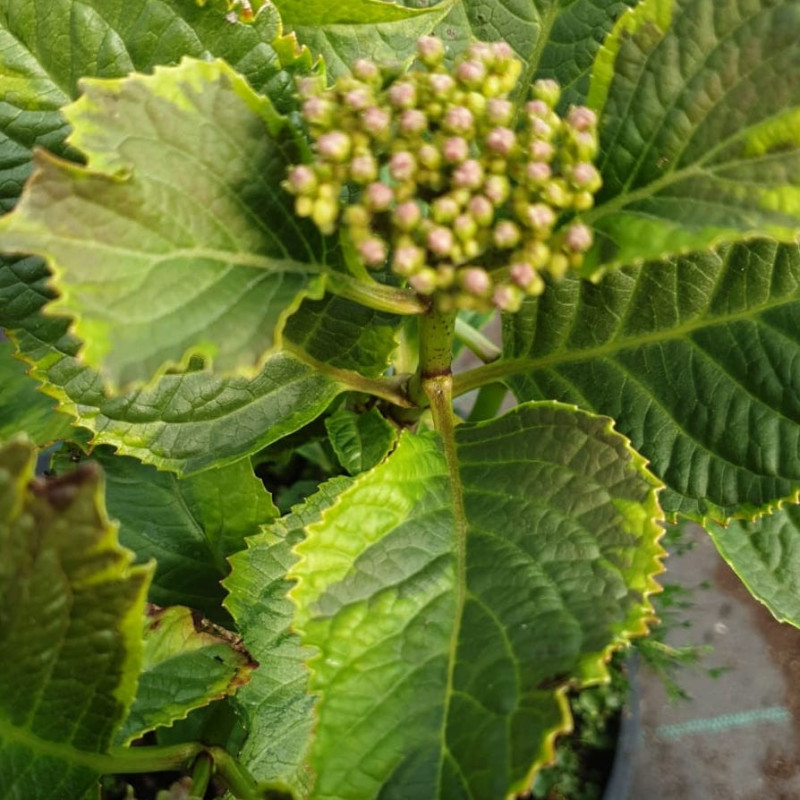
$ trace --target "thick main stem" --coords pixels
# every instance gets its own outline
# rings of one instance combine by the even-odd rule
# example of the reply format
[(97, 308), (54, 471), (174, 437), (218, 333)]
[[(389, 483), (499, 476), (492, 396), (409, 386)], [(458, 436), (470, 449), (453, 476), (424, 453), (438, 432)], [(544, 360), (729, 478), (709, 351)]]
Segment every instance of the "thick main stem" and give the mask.
[(451, 371), (453, 343), (455, 327), (455, 313), (432, 310), (419, 317), (419, 365), (417, 373), (409, 384), (409, 392), (411, 399), (421, 406), (430, 405), (437, 431), (447, 416), (452, 426), (452, 375)]

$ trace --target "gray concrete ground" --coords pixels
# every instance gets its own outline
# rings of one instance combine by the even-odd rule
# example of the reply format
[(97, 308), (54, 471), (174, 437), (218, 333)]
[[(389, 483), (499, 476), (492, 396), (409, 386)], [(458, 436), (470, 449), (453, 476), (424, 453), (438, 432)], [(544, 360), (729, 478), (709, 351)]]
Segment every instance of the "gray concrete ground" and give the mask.
[[(731, 570), (718, 555), (709, 537), (699, 528), (692, 528), (689, 535), (694, 547), (683, 555), (669, 557), (665, 580), (693, 588), (693, 608), (686, 613), (692, 628), (674, 630), (670, 635), (673, 644), (711, 644), (714, 651), (703, 660), (701, 668), (686, 669), (680, 672), (680, 684), (693, 696), (689, 702), (670, 703), (661, 682), (643, 667), (637, 677), (641, 722), (634, 753), (634, 775), (629, 800), (800, 800), (800, 630), (777, 623), (764, 607), (752, 599)], [(716, 678), (706, 674), (710, 667), (726, 667), (726, 671)]]

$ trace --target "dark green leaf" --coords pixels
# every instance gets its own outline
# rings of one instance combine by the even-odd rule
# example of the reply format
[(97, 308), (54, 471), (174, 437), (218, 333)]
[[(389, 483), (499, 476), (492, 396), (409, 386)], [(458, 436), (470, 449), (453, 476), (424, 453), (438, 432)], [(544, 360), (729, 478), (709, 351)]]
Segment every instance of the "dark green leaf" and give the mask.
[(526, 303), (521, 314), (506, 319), (506, 351), (512, 360), (499, 369), (521, 374), (509, 382), (520, 399), (556, 398), (610, 416), (668, 487), (661, 499), (665, 510), (699, 519), (752, 515), (796, 494), (800, 485), (800, 463), (796, 457), (800, 434), (800, 362), (797, 358), (800, 326), (800, 249), (763, 242), (631, 269), (607, 276), (598, 286), (572, 278), (549, 288), (539, 300)]
[(594, 417), (566, 406), (546, 403), (522, 406), (488, 423), (458, 426), (452, 447), (433, 434), (404, 435), (394, 453), (380, 466), (356, 479), (307, 531), (306, 537), (294, 550), (301, 557), (288, 573), (297, 582), (289, 594), (296, 606), (295, 625), (307, 647), (313, 647), (311, 690), (319, 696), (310, 764), (318, 773), (313, 798), (503, 798), (529, 788), (532, 770), (552, 757), (552, 737), (569, 725), (564, 687), (603, 679), (608, 652), (645, 628), (654, 576), (659, 570), (657, 482), (606, 418)]
[(374, 408), (361, 414), (345, 409), (341, 409), (326, 419), (325, 424), (330, 438), (330, 442), (342, 466), (352, 475), (371, 469), (386, 457), (396, 442), (397, 436), (397, 428), (386, 420), (378, 410)]

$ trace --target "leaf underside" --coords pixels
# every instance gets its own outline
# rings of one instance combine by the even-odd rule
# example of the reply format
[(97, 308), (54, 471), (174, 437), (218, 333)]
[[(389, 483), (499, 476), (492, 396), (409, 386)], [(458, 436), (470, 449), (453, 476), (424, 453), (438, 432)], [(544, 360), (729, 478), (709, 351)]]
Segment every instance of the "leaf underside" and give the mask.
[(120, 548), (102, 504), (102, 481), (96, 468), (86, 467), (60, 479), (33, 480), (34, 449), (25, 439), (13, 439), (0, 448), (0, 628), (0, 647), (5, 656), (0, 660), (0, 773), (3, 777), (3, 796), (9, 800), (62, 800), (66, 797), (82, 797), (98, 778), (86, 754), (105, 752), (134, 697), (141, 658), (142, 621), (150, 567), (131, 567), (132, 554)]
[(489, 423), (460, 426), (456, 431), (454, 471), (450, 471), (442, 442), (435, 434), (404, 435), (394, 453), (378, 468), (359, 477), (321, 517), (294, 551), (301, 557), (288, 573), (294, 581), (295, 625), (305, 645), (313, 648), (311, 690), (319, 696), (310, 763), (317, 773), (314, 798), (447, 798), (451, 797), (500, 798), (528, 788), (532, 770), (552, 756), (552, 738), (569, 724), (563, 688), (602, 679), (607, 652), (646, 627), (654, 575), (659, 569), (657, 482), (606, 420), (567, 407), (546, 403), (522, 406)]

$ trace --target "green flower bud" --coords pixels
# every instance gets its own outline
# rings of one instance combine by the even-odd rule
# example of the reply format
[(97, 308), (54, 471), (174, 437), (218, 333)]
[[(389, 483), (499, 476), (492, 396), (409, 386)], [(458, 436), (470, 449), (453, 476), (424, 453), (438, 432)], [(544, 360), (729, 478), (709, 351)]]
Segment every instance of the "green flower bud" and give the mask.
[(511, 188), (509, 179), (505, 175), (496, 174), (488, 176), (483, 187), (483, 194), (496, 206), (500, 206), (507, 200), (510, 194)]
[(472, 239), (476, 234), (479, 226), (471, 215), (462, 213), (457, 216), (453, 223), (453, 229), (457, 238), (462, 242), (466, 242)]
[(534, 188), (544, 185), (552, 176), (552, 170), (548, 163), (544, 162), (532, 161), (526, 165), (525, 172), (525, 176), (527, 185)]
[(598, 170), (591, 163), (583, 162), (579, 162), (573, 166), (569, 172), (569, 178), (570, 182), (576, 189), (589, 191), (594, 194), (602, 186), (602, 179)]
[(352, 72), (353, 76), (362, 81), (375, 88), (380, 85), (381, 75), (379, 67), (373, 62), (367, 59), (358, 59), (353, 65)]
[(445, 195), (434, 200), (431, 206), (431, 214), (435, 222), (442, 224), (452, 222), (459, 213), (461, 206), (452, 196)]
[(499, 94), (507, 94), (513, 91), (522, 72), (522, 62), (515, 58), (509, 61), (507, 65), (498, 74), (500, 81)]
[(455, 268), (452, 264), (442, 264), (437, 267), (438, 288), (443, 289), (448, 289), (454, 284), (457, 272)]
[(406, 109), (411, 108), (416, 104), (417, 96), (416, 86), (411, 81), (405, 80), (394, 83), (388, 90), (388, 97), (391, 105), (398, 109)]
[(581, 223), (574, 223), (567, 229), (565, 237), (565, 246), (576, 253), (583, 253), (589, 250), (593, 242), (593, 235), (591, 230), (585, 225)]
[(314, 200), (312, 197), (304, 196), (300, 196), (296, 198), (294, 206), (296, 214), (300, 217), (309, 217), (312, 215), (314, 206)]
[(518, 312), (522, 304), (523, 295), (519, 288), (515, 286), (504, 284), (495, 289), (492, 300), (494, 306), (503, 312), (513, 313)]
[(358, 204), (354, 204), (346, 207), (343, 212), (343, 216), (346, 223), (349, 227), (359, 230), (367, 230), (372, 220), (372, 215), (368, 209), (362, 205)]
[(330, 161), (338, 163), (342, 163), (349, 157), (351, 150), (351, 142), (350, 138), (346, 133), (339, 131), (334, 131), (320, 136), (317, 141), (317, 149), (322, 156)]
[(563, 278), (570, 266), (569, 258), (564, 253), (557, 253), (553, 254), (548, 266), (549, 273), (557, 280)]
[(543, 192), (545, 200), (552, 206), (560, 209), (564, 209), (570, 206), (572, 202), (572, 194), (567, 187), (565, 181), (557, 178), (553, 180), (545, 186)]
[(350, 163), (350, 178), (357, 183), (364, 184), (374, 181), (377, 177), (378, 173), (378, 165), (375, 159), (370, 155), (358, 155), (353, 157)]
[(553, 158), (555, 154), (555, 149), (550, 142), (533, 139), (529, 144), (528, 151), (531, 158), (535, 161), (541, 161), (550, 162)]
[(514, 110), (513, 104), (508, 100), (503, 98), (493, 97), (488, 100), (486, 110), (489, 123), (496, 126), (508, 126), (512, 121)]
[(533, 94), (535, 98), (544, 102), (552, 109), (557, 104), (561, 95), (561, 89), (557, 81), (550, 79), (539, 79), (533, 85)]
[(373, 101), (371, 94), (366, 88), (360, 87), (351, 89), (345, 93), (343, 100), (346, 106), (356, 111), (361, 111), (367, 108)]
[(455, 81), (451, 76), (445, 73), (434, 73), (428, 76), (428, 82), (431, 93), (436, 99), (445, 100), (449, 99), (455, 87)]
[(464, 100), (464, 104), (473, 114), (477, 118), (481, 118), (485, 115), (487, 104), (487, 97), (482, 93), (472, 91), (468, 94)]
[(417, 56), (420, 62), (428, 67), (433, 68), (437, 67), (443, 60), (445, 52), (444, 43), (438, 37), (432, 36), (422, 36), (417, 41)]
[(389, 137), (391, 130), (391, 115), (385, 110), (376, 106), (371, 106), (362, 112), (360, 119), (363, 130), (375, 138), (381, 141)]
[(587, 191), (577, 192), (573, 197), (572, 208), (576, 211), (586, 211), (590, 209), (594, 206), (594, 197), (592, 193)]
[(424, 265), (425, 255), (423, 249), (413, 246), (404, 246), (396, 248), (393, 255), (392, 266), (393, 271), (400, 276), (407, 277), (419, 271)]
[(501, 220), (495, 227), (493, 233), (493, 240), (496, 246), (501, 249), (510, 249), (516, 247), (519, 242), (521, 237), (521, 233), (518, 226), (510, 220)]
[(441, 166), (442, 156), (438, 148), (433, 145), (425, 143), (421, 145), (417, 152), (417, 158), (420, 164), (430, 170), (436, 170)]
[(530, 204), (525, 207), (523, 219), (526, 224), (535, 231), (540, 233), (549, 232), (555, 223), (556, 219), (556, 215), (550, 206), (540, 203)]
[(599, 146), (596, 133), (588, 131), (570, 131), (568, 138), (569, 143), (576, 159), (580, 161), (590, 162), (596, 157)]
[(301, 99), (309, 99), (322, 93), (325, 89), (325, 84), (324, 80), (321, 76), (313, 77), (308, 76), (297, 79), (296, 84), (298, 94)]
[(421, 222), (421, 212), (418, 204), (412, 201), (408, 201), (400, 204), (395, 208), (392, 217), (393, 222), (400, 230), (408, 232), (414, 229)]
[(551, 249), (543, 241), (533, 240), (526, 243), (522, 257), (526, 261), (530, 263), (537, 270), (545, 268), (549, 264), (551, 257)]
[(425, 267), (409, 278), (409, 284), (419, 293), (425, 295), (430, 295), (435, 291), (438, 285), (438, 276), (436, 270)]
[(364, 203), (368, 209), (379, 212), (386, 210), (390, 207), (394, 199), (394, 193), (390, 187), (380, 182), (372, 182), (366, 189), (364, 197)]
[(321, 197), (314, 201), (311, 216), (312, 220), (322, 233), (327, 235), (333, 233), (334, 227), (339, 211), (338, 203), (331, 199), (325, 197)]
[(321, 127), (326, 127), (332, 124), (335, 107), (331, 102), (318, 96), (311, 96), (303, 103), (302, 110), (302, 114), (307, 123)]
[(494, 207), (490, 200), (482, 195), (475, 195), (469, 201), (467, 207), (470, 214), (480, 226), (487, 227), (492, 224), (494, 217)]
[(445, 257), (449, 255), (454, 245), (453, 234), (450, 229), (442, 226), (435, 226), (428, 231), (426, 238), (426, 242), (429, 250), (436, 255), (440, 257)]
[(316, 176), (314, 172), (310, 167), (303, 165), (299, 165), (290, 169), (287, 180), (284, 185), (287, 190), (294, 194), (299, 196), (308, 195), (313, 195), (317, 188), (318, 184)]

